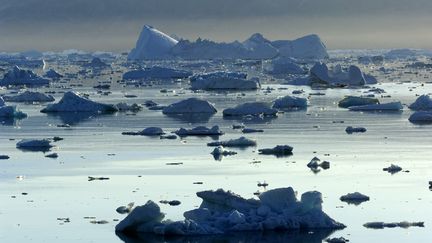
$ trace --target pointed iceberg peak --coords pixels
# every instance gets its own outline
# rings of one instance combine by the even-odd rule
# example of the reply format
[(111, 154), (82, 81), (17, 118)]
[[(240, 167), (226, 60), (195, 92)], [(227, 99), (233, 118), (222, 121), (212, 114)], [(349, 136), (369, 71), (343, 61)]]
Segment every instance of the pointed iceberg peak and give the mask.
[(259, 33), (256, 33), (254, 34), (245, 41), (261, 42), (269, 43), (270, 41), (268, 39), (264, 38), (264, 36), (263, 35)]
[(132, 60), (141, 59), (162, 59), (167, 57), (172, 47), (176, 45), (178, 41), (168, 35), (153, 27), (149, 25), (144, 25), (144, 26), (141, 32), (135, 48), (128, 54), (128, 59)]

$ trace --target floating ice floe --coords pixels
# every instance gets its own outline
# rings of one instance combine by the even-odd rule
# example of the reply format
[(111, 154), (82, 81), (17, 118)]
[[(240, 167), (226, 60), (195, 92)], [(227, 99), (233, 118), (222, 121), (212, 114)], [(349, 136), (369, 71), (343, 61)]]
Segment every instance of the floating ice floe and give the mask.
[(223, 116), (245, 116), (249, 115), (256, 116), (276, 116), (278, 110), (271, 108), (269, 104), (264, 102), (252, 102), (248, 103), (244, 103), (237, 106), (233, 108), (228, 108), (224, 110), (223, 111)]
[(190, 129), (181, 128), (173, 133), (177, 134), (179, 136), (217, 136), (225, 134), (219, 129), (219, 126), (214, 126), (210, 128), (208, 128), (204, 126), (200, 126)]
[(325, 240), (326, 242), (331, 243), (344, 243), (349, 242), (349, 240), (343, 237), (339, 237), (337, 238), (329, 238)]
[(267, 155), (286, 156), (292, 155), (293, 147), (292, 147), (288, 145), (278, 145), (273, 148), (269, 148), (261, 149), (258, 150), (260, 154)]
[(356, 111), (399, 111), (403, 109), (401, 102), (389, 102), (391, 103), (372, 104), (368, 105), (356, 106), (352, 106), (348, 107), (349, 110)]
[(165, 133), (162, 128), (158, 127), (149, 127), (142, 130), (143, 131), (135, 132), (122, 132), (122, 135), (131, 135), (138, 136), (136, 135), (147, 136), (159, 136), (165, 134)]
[(47, 85), (49, 84), (49, 80), (41, 77), (36, 74), (30, 70), (27, 70), (21, 69), (17, 66), (13, 66), (12, 70), (8, 71), (0, 81), (0, 86), (17, 85), (25, 85), (34, 86)]
[(321, 162), (321, 161), (318, 157), (314, 157), (307, 165), (311, 170), (315, 172), (319, 172), (320, 171), (319, 167), (320, 167), (326, 170), (330, 168), (330, 162), (326, 161)]
[(151, 79), (178, 79), (187, 78), (192, 75), (192, 72), (183, 70), (178, 70), (176, 69), (157, 66), (153, 66), (153, 67), (137, 70), (129, 71), (123, 74), (123, 80), (144, 79), (144, 80)]
[(389, 167), (383, 168), (383, 171), (386, 171), (391, 174), (394, 174), (398, 172), (402, 171), (402, 167), (401, 167), (397, 165), (391, 164)]
[(274, 109), (303, 109), (307, 107), (308, 103), (307, 99), (305, 98), (296, 97), (290, 96), (283, 96), (285, 97), (280, 97), (275, 100), (273, 106)]
[(345, 132), (349, 134), (356, 133), (363, 133), (367, 131), (367, 129), (363, 127), (356, 127), (348, 126), (345, 130)]
[(260, 133), (265, 131), (262, 129), (257, 129), (247, 128), (243, 128), (242, 131), (242, 133)]
[(220, 71), (218, 72), (206, 73), (193, 76), (190, 79), (191, 89), (196, 90), (255, 90), (260, 88), (261, 86), (258, 78), (247, 79), (247, 74), (243, 73), (231, 72), (224, 72)]
[(162, 111), (165, 114), (180, 114), (201, 113), (205, 113), (212, 114), (217, 112), (216, 108), (210, 103), (208, 101), (196, 98), (188, 98), (188, 99), (177, 102), (170, 105), (164, 108)]
[(241, 137), (237, 139), (232, 139), (224, 141), (219, 141), (207, 143), (207, 146), (214, 146), (233, 147), (241, 147), (256, 146), (257, 144), (257, 142), (255, 140), (246, 138), (247, 137)]
[(178, 42), (178, 41), (155, 28), (149, 25), (145, 25), (142, 30), (140, 34), (139, 38), (136, 43), (136, 48), (132, 49), (127, 58), (131, 60), (156, 59), (161, 59), (169, 57), (171, 48), (174, 47)]
[(338, 106), (343, 108), (347, 108), (353, 106), (361, 106), (365, 105), (378, 104), (380, 103), (378, 99), (374, 98), (363, 97), (351, 96), (347, 96), (338, 102)]
[(292, 187), (269, 190), (260, 194), (258, 199), (245, 199), (229, 191), (227, 192), (221, 189), (214, 191), (206, 191), (198, 192), (197, 196), (203, 199), (201, 206), (197, 209), (187, 211), (183, 214), (185, 219), (181, 221), (177, 221), (163, 220), (165, 215), (160, 211), (160, 207), (152, 201), (149, 201), (144, 205), (136, 207), (128, 214), (126, 218), (116, 225), (116, 231), (133, 234), (136, 233), (151, 233), (159, 235), (199, 235), (222, 234), (241, 231), (297, 230), (330, 229), (341, 229), (346, 226), (330, 218), (327, 214), (322, 211), (322, 196), (320, 192), (316, 191), (312, 191), (303, 193), (300, 201), (296, 198), (296, 194)]
[(43, 151), (41, 152), (49, 151), (51, 147), (54, 147), (48, 139), (24, 139), (20, 141), (16, 144), (16, 146), (17, 148), (25, 151)]
[(402, 228), (417, 227), (424, 227), (424, 222), (410, 222), (404, 221), (402, 222), (389, 223), (381, 222), (369, 222), (364, 224), (363, 226), (367, 228), (376, 229), (393, 228), (398, 227)]
[(130, 105), (124, 102), (121, 102), (115, 105), (115, 106), (118, 110), (119, 111), (129, 111), (136, 112), (142, 110), (142, 106), (135, 103)]
[(432, 111), (416, 111), (410, 116), (408, 120), (412, 123), (420, 123), (418, 124), (425, 123), (432, 123)]
[(26, 91), (22, 93), (14, 96), (3, 96), (4, 101), (13, 102), (51, 102), (55, 100), (53, 96), (44, 94), (44, 93), (30, 91)]
[(69, 91), (64, 94), (62, 98), (59, 102), (54, 104), (50, 104), (45, 108), (40, 111), (44, 113), (57, 112), (97, 112), (104, 113), (115, 112), (119, 110), (113, 105), (105, 104), (93, 101), (83, 96), (76, 92)]
[(340, 197), (340, 200), (349, 204), (359, 205), (360, 204), (366, 201), (369, 201), (370, 199), (370, 197), (365, 195), (358, 192), (353, 192), (355, 193), (349, 193)]
[(415, 102), (408, 106), (412, 110), (418, 111), (425, 110), (432, 110), (432, 100), (429, 95), (422, 95), (418, 97)]
[(278, 75), (297, 74), (305, 74), (306, 71), (296, 63), (295, 59), (293, 59), (289, 57), (278, 57), (272, 60), (264, 66), (264, 72), (269, 74), (272, 75)]

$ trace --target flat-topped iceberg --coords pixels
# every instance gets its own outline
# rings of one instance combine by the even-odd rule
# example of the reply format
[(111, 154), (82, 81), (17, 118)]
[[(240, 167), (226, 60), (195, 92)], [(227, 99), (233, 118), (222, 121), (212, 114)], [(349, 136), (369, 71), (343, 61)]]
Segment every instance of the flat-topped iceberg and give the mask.
[(57, 103), (53, 104), (49, 104), (49, 105), (40, 111), (44, 113), (55, 112), (94, 112), (103, 113), (116, 112), (118, 109), (113, 105), (105, 104), (93, 101), (83, 96), (76, 92), (69, 91), (64, 94), (61, 100)]
[(49, 84), (49, 80), (41, 77), (36, 74), (30, 70), (27, 70), (21, 69), (17, 66), (15, 66), (5, 74), (4, 75), (3, 79), (0, 80), (0, 86), (17, 85), (23, 85), (34, 86), (47, 85)]
[(52, 146), (50, 140), (46, 139), (24, 139), (20, 141), (16, 144), (16, 146), (17, 148), (25, 151), (43, 151), (41, 152), (49, 151)]
[(245, 138), (247, 137), (241, 137), (237, 139), (232, 139), (223, 141), (219, 141), (207, 143), (207, 146), (214, 146), (233, 147), (241, 147), (256, 146), (257, 144), (256, 140)]
[(128, 233), (151, 233), (161, 235), (197, 235), (224, 234), (241, 231), (299, 230), (328, 229), (341, 229), (346, 226), (330, 218), (322, 209), (322, 196), (320, 192), (316, 191), (311, 191), (303, 193), (300, 200), (296, 199), (296, 194), (292, 187), (269, 190), (260, 194), (259, 199), (246, 199), (229, 191), (225, 191), (221, 189), (214, 191), (206, 191), (198, 192), (197, 196), (203, 200), (199, 208), (187, 211), (183, 214), (185, 219), (181, 221), (172, 221), (168, 220), (162, 221), (165, 215), (160, 211), (160, 207), (152, 201), (148, 201), (145, 205), (139, 206), (133, 209), (116, 227), (116, 231)]
[(319, 36), (315, 34), (311, 34), (291, 41), (285, 40), (273, 41), (272, 45), (277, 48), (281, 56), (297, 58), (298, 59), (310, 59), (315, 60), (324, 59), (329, 57), (326, 46), (321, 40)]
[(207, 73), (196, 75), (190, 78), (191, 89), (196, 90), (223, 90), (227, 89), (240, 90), (255, 90), (260, 88), (261, 86), (258, 78), (247, 79), (247, 74), (243, 73), (231, 72), (224, 72), (221, 71), (217, 72)]
[(273, 106), (274, 109), (303, 109), (307, 107), (308, 103), (307, 99), (305, 98), (290, 96), (283, 96), (285, 97), (280, 97), (275, 100)]
[(403, 109), (401, 102), (389, 102), (391, 103), (374, 104), (358, 106), (354, 106), (348, 107), (349, 110), (356, 111), (399, 111)]
[(157, 66), (153, 66), (153, 67), (137, 70), (129, 71), (123, 74), (123, 79), (125, 80), (140, 79), (173, 79), (186, 78), (192, 75), (192, 72), (183, 70), (178, 70), (176, 69)]
[(155, 28), (149, 25), (145, 25), (142, 30), (138, 39), (136, 43), (136, 48), (132, 49), (128, 56), (129, 61), (130, 60), (158, 59), (166, 58), (170, 56), (170, 52), (171, 48), (175, 46), (178, 42), (178, 41)]
[(188, 98), (188, 99), (177, 102), (170, 105), (164, 108), (162, 111), (165, 114), (183, 114), (200, 113), (213, 114), (217, 112), (216, 108), (210, 103), (208, 101), (196, 98)]
[(292, 155), (293, 147), (292, 147), (288, 145), (278, 145), (273, 148), (269, 148), (261, 149), (258, 150), (260, 154), (267, 155), (275, 155), (279, 157), (280, 156), (285, 156)]
[(219, 126), (214, 126), (210, 128), (203, 126), (200, 126), (190, 129), (181, 128), (173, 133), (177, 134), (179, 136), (217, 136), (225, 134), (219, 129)]
[(418, 110), (432, 110), (432, 100), (429, 95), (422, 95), (418, 97), (415, 102), (408, 106), (412, 110), (420, 111)]
[(55, 100), (53, 96), (44, 94), (44, 93), (30, 91), (26, 91), (22, 93), (14, 96), (5, 96), (3, 97), (5, 101), (12, 102), (51, 102)]
[(276, 116), (276, 115), (278, 111), (275, 109), (271, 108), (269, 104), (264, 102), (250, 102), (248, 103), (244, 103), (237, 106), (233, 108), (228, 108), (224, 110), (223, 111), (223, 115), (226, 116), (245, 116), (249, 115), (256, 116)]
[(347, 108), (353, 106), (361, 106), (365, 105), (378, 104), (380, 103), (378, 99), (374, 98), (363, 97), (351, 96), (347, 96), (338, 102), (338, 106), (343, 108)]

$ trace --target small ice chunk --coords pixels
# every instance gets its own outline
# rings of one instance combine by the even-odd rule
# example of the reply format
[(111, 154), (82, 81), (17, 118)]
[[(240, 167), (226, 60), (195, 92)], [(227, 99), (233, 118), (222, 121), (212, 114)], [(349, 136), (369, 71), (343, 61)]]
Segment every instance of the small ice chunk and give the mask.
[(45, 139), (23, 139), (16, 144), (16, 146), (18, 149), (34, 151), (48, 151), (54, 145), (51, 145), (49, 140)]
[(216, 108), (210, 103), (208, 101), (196, 98), (188, 98), (188, 99), (177, 102), (170, 105), (164, 108), (162, 111), (165, 114), (184, 114), (199, 113), (203, 113), (212, 114), (217, 112)]
[(408, 120), (412, 123), (422, 124), (422, 123), (426, 124), (428, 123), (432, 123), (432, 111), (416, 111), (410, 116)]
[(369, 222), (364, 224), (363, 226), (367, 228), (375, 229), (392, 228), (399, 227), (403, 228), (414, 227), (424, 227), (424, 222), (410, 222), (404, 221), (402, 222), (389, 223), (381, 222)]
[(283, 156), (292, 155), (293, 147), (292, 147), (288, 145), (278, 145), (273, 148), (260, 149), (258, 150), (260, 154), (269, 155)]
[(355, 193), (349, 193), (340, 197), (340, 200), (349, 204), (353, 204), (358, 205), (362, 203), (363, 202), (368, 201), (370, 200), (369, 196), (367, 196), (358, 192), (353, 192)]
[(123, 132), (122, 135), (133, 135), (150, 136), (159, 136), (165, 134), (161, 127), (149, 127), (142, 130), (143, 131), (135, 132)]
[(274, 101), (273, 108), (278, 109), (302, 109), (307, 107), (308, 103), (306, 98), (295, 97), (291, 96), (286, 96), (278, 98)]
[(399, 166), (394, 164), (391, 164), (389, 167), (383, 168), (383, 171), (386, 171), (392, 174), (394, 174), (401, 171), (403, 169)]
[(345, 130), (347, 134), (358, 133), (363, 133), (367, 131), (367, 129), (363, 127), (356, 127), (348, 126)]
[(423, 110), (432, 110), (432, 100), (429, 95), (422, 95), (418, 97), (415, 102), (408, 106), (412, 110), (418, 111)]
[(221, 131), (220, 132), (219, 126), (213, 126), (212, 128), (208, 128), (204, 126), (200, 126), (190, 129), (181, 128), (173, 133), (177, 134), (179, 136), (217, 136), (225, 134)]
[(338, 102), (338, 106), (343, 108), (347, 108), (353, 106), (359, 106), (375, 104), (379, 104), (379, 100), (375, 98), (360, 97), (354, 96), (347, 96)]

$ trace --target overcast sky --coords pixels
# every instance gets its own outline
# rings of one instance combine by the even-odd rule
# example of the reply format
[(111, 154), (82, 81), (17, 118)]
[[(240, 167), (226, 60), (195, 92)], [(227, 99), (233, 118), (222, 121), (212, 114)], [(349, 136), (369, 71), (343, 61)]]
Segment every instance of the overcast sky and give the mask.
[(306, 34), (317, 33), (330, 49), (351, 48), (398, 48), (407, 47), (432, 49), (432, 0), (262, 0), (83, 0), (0, 0), (0, 51), (20, 51), (34, 49), (43, 51), (50, 50), (60, 50), (73, 48), (87, 50), (126, 51), (133, 47), (144, 24), (149, 24), (166, 33), (189, 39), (200, 37), (221, 41), (244, 40), (252, 34), (259, 32), (269, 39), (293, 39)]

